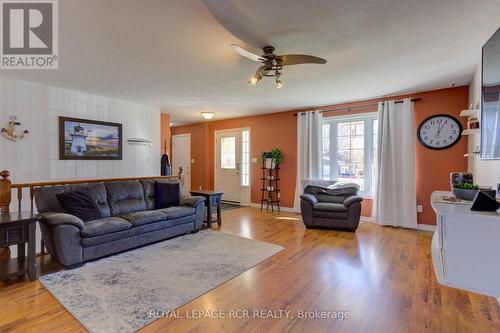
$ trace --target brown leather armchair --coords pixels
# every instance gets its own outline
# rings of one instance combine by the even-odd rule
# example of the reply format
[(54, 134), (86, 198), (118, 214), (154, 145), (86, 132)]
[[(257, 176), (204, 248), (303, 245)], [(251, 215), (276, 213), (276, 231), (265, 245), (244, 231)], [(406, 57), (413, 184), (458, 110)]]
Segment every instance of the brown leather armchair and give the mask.
[(332, 181), (327, 184), (323, 181), (316, 182), (309, 180), (305, 180), (308, 185), (304, 186), (304, 193), (300, 196), (301, 200), (301, 211), (303, 222), (307, 228), (319, 228), (343, 230), (355, 232), (359, 224), (361, 212), (361, 206), (362, 198), (358, 196), (359, 186), (356, 184), (342, 184)]

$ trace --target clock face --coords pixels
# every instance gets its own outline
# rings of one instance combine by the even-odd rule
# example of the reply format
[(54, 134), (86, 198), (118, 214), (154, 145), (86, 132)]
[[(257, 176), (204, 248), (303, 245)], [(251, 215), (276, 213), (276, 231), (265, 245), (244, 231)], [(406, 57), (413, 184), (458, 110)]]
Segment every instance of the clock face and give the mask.
[(461, 138), (462, 127), (461, 123), (454, 117), (447, 115), (434, 115), (424, 120), (420, 125), (417, 132), (418, 138), (421, 144), (430, 149), (445, 149), (455, 144)]

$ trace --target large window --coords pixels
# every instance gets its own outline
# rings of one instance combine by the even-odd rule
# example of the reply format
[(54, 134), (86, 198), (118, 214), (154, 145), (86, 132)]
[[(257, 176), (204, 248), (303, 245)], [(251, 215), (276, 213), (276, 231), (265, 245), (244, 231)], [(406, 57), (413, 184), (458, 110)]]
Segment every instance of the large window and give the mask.
[(327, 180), (337, 180), (343, 182), (355, 183), (359, 185), (363, 195), (369, 196), (373, 194), (376, 173), (377, 143), (377, 134), (378, 122), (376, 113), (372, 113), (355, 116), (343, 117), (335, 117), (325, 118), (322, 130), (323, 154), (323, 178)]

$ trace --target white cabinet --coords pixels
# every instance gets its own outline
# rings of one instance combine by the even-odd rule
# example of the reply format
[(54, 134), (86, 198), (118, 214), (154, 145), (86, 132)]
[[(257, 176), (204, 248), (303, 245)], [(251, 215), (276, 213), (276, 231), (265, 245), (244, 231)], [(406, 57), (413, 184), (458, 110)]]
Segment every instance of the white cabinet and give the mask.
[(432, 258), (435, 271), (438, 282), (444, 285), (480, 293), (500, 298), (500, 215), (495, 212), (475, 212), (470, 210), (470, 205), (445, 203), (440, 200), (443, 196), (452, 196), (451, 192), (436, 191), (432, 195), (431, 200), (432, 206), (437, 216), (437, 227), (432, 240)]

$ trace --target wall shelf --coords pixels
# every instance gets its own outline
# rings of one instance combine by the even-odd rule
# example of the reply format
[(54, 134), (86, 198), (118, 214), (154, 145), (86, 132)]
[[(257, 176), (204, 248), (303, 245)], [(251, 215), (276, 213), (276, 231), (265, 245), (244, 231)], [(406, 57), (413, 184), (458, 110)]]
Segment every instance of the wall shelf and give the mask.
[(465, 135), (473, 135), (480, 134), (480, 129), (478, 128), (474, 128), (476, 129), (468, 129), (462, 130), (464, 131), (460, 134), (464, 136)]
[(473, 110), (462, 110), (460, 114), (461, 117), (470, 117), (468, 118), (474, 117), (478, 117), (479, 115), (479, 110), (475, 109), (471, 109)]

